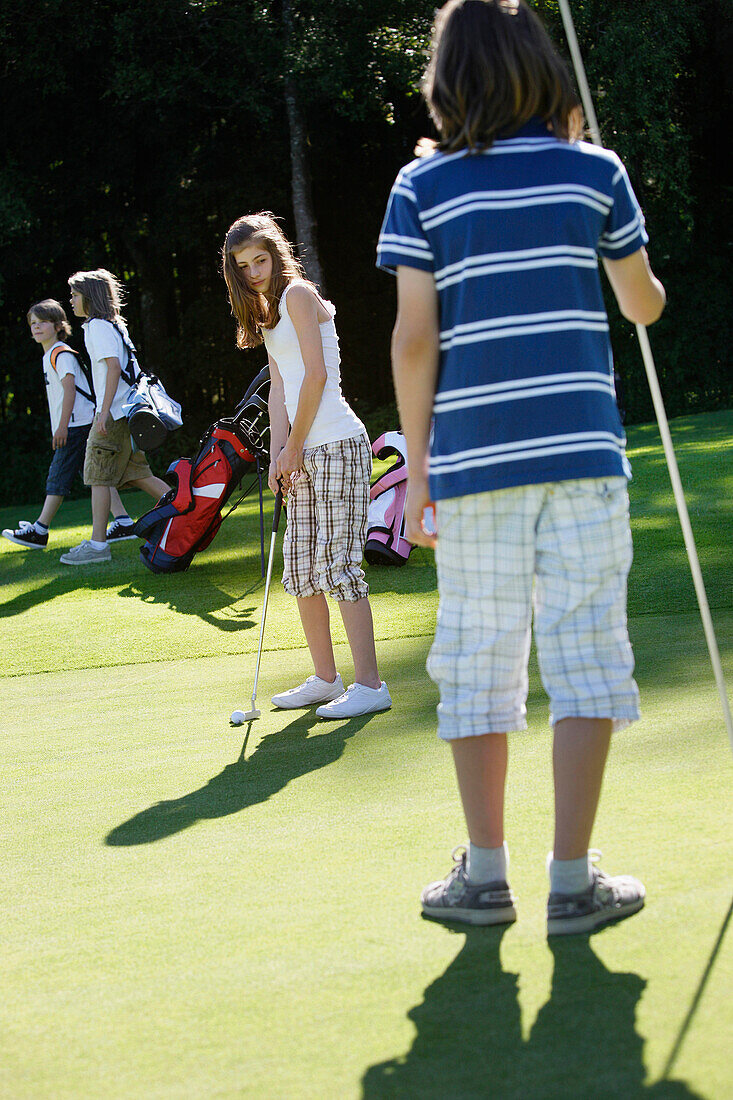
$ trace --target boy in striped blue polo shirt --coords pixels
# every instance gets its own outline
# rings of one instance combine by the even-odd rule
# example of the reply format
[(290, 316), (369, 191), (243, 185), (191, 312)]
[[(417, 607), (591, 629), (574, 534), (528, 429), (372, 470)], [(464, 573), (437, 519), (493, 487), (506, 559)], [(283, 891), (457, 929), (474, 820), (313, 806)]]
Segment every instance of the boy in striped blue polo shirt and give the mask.
[[(508, 731), (526, 729), (527, 664), (532, 616), (543, 684), (549, 695), (554, 733), (555, 837), (549, 868), (548, 934), (583, 932), (641, 909), (645, 888), (631, 876), (609, 876), (596, 867), (589, 845), (611, 733), (638, 717), (638, 696), (626, 626), (626, 582), (631, 559), (625, 442), (614, 394), (612, 359), (598, 268), (599, 255), (625, 317), (649, 325), (661, 315), (666, 293), (647, 263), (644, 221), (623, 165), (615, 154), (579, 141), (583, 118), (568, 74), (539, 21), (523, 0), (451, 0), (438, 13), (424, 93), (441, 139), (398, 173), (377, 248), (379, 265), (397, 274), (398, 312), (392, 344), (395, 385), (408, 452), (407, 538), (436, 550), (441, 609), (427, 669), (440, 688), (439, 735), (451, 744), (470, 841), (446, 879), (428, 886), (421, 897), (425, 915), (477, 924), (509, 923), (517, 918), (507, 876), (503, 813)], [(437, 536), (429, 533), (422, 517), (431, 500), (436, 502)]]

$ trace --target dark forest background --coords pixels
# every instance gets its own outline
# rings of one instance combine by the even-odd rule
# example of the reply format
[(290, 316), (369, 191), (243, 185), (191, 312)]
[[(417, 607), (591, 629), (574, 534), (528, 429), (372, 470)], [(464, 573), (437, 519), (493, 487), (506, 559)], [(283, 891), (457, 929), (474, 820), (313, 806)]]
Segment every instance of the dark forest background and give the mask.
[[(238, 352), (219, 267), (219, 251), (227, 225), (244, 212), (265, 208), (282, 217), (286, 233), (305, 246), (303, 257), (337, 307), (345, 393), (373, 433), (396, 425), (388, 353), (395, 304), (393, 279), (373, 267), (376, 241), (391, 183), (419, 137), (432, 131), (418, 92), (435, 4), (421, 0), (126, 0), (0, 0), (0, 418), (4, 448), (0, 504), (38, 498), (50, 456), (47, 412), (37, 346), (30, 340), (25, 315), (31, 303), (49, 295), (68, 305), (68, 275), (79, 269), (107, 267), (127, 283), (127, 318), (145, 366), (159, 373), (184, 408), (185, 426), (153, 461), (159, 473), (170, 458), (192, 451), (210, 421), (229, 413), (264, 360), (260, 352)], [(572, 8), (605, 143), (622, 155), (646, 215), (652, 265), (667, 286), (669, 305), (651, 337), (669, 416), (731, 405), (730, 180), (729, 170), (731, 21), (728, 0), (574, 0)], [(634, 331), (611, 307), (612, 338), (629, 423), (654, 418)], [(556, 1), (536, 0), (562, 53), (565, 43)], [(71, 343), (84, 346), (77, 323)]]

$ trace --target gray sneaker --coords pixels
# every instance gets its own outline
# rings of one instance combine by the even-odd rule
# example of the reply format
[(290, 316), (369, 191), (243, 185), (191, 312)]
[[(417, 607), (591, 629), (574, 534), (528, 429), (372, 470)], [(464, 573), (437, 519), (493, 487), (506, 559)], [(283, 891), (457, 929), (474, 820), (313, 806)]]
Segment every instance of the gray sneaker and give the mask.
[(90, 541), (84, 539), (80, 544), (67, 552), (60, 557), (60, 562), (69, 565), (81, 565), (99, 562), (106, 562), (111, 560), (111, 552), (108, 544), (102, 549), (98, 549), (92, 546)]
[[(605, 924), (621, 920), (639, 911), (644, 905), (645, 889), (642, 883), (633, 877), (624, 875), (612, 877), (593, 865), (593, 882), (587, 890), (577, 894), (550, 893), (547, 908), (547, 935), (564, 935), (589, 932)], [(593, 850), (589, 853), (594, 861), (600, 859), (600, 852)]]
[(422, 911), (425, 916), (446, 921), (454, 921), (477, 925), (510, 924), (517, 920), (513, 895), (505, 880), (476, 885), (469, 883), (466, 872), (467, 854), (465, 848), (457, 847), (452, 854), (456, 865), (445, 879), (428, 885), (421, 894)]

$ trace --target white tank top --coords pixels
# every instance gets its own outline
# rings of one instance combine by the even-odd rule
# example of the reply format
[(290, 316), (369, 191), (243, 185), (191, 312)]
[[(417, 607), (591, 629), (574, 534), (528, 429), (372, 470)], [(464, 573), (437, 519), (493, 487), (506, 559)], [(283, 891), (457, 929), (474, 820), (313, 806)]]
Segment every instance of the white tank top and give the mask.
[[(364, 426), (345, 400), (341, 391), (339, 343), (334, 321), (335, 309), (331, 302), (322, 302), (332, 317), (319, 325), (327, 377), (320, 404), (303, 446), (309, 448), (365, 434)], [(291, 425), (296, 415), (300, 390), (305, 376), (305, 368), (296, 331), (286, 305), (287, 292), (296, 283), (290, 283), (284, 290), (279, 303), (280, 318), (275, 328), (262, 330), (266, 349), (275, 361), (283, 381), (286, 411)]]

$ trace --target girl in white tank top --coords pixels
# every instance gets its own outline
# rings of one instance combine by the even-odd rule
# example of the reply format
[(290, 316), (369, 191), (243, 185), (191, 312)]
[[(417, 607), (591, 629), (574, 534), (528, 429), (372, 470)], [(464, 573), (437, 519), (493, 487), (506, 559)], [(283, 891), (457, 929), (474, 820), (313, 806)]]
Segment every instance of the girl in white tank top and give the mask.
[[(271, 445), (268, 483), (274, 494), (281, 488), (287, 499), (287, 528), (283, 545), (285, 589), (294, 594), (315, 671), (303, 684), (272, 697), (274, 705), (289, 710), (318, 704), (318, 716), (338, 719), (387, 709), (392, 705), (389, 693), (378, 672), (368, 588), (361, 565), (366, 537), (371, 455), (367, 433), (341, 393), (339, 348), (332, 304), (323, 300), (314, 285), (308, 281), (290, 245), (270, 213), (242, 217), (229, 228), (223, 248), (223, 270), (233, 314), (237, 320), (237, 345), (245, 349), (264, 342), (268, 353), (270, 376), (269, 404)], [(346, 689), (336, 669), (326, 593), (338, 602), (352, 654), (356, 681)]]

